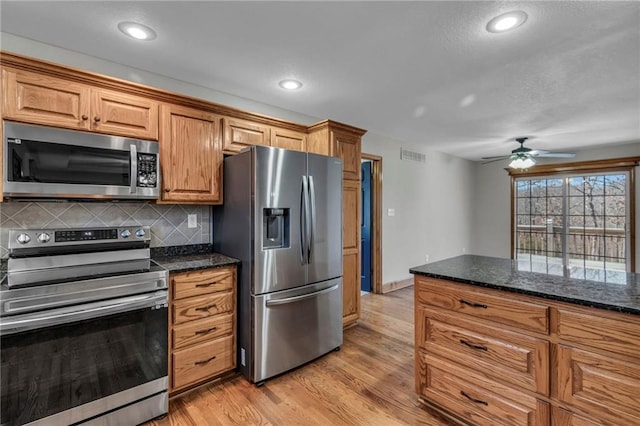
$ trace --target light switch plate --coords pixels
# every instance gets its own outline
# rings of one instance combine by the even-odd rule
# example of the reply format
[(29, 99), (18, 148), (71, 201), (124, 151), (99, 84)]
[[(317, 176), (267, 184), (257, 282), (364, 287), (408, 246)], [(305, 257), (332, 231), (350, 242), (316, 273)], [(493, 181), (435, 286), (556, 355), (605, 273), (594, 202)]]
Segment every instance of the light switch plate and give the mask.
[(187, 224), (188, 228), (196, 228), (197, 226), (197, 214), (188, 214), (188, 222)]
[(395, 216), (395, 209), (391, 208), (389, 208), (387, 212), (387, 215), (391, 217), (391, 216)]

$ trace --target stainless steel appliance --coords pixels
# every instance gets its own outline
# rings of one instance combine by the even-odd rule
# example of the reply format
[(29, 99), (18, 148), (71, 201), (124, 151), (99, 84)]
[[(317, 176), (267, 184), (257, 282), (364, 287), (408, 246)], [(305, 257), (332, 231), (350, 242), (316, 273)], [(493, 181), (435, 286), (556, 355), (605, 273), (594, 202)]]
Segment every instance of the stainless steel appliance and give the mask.
[(342, 329), (342, 164), (340, 159), (268, 147), (253, 147), (224, 161), (224, 182), (225, 204), (214, 212), (214, 243), (217, 250), (241, 260), (238, 294), (238, 364), (241, 372), (250, 380), (257, 383), (305, 363), (341, 346), (343, 340)]
[(159, 195), (159, 150), (157, 142), (141, 140), (47, 127), (5, 122), (3, 126), (3, 150), (4, 154), (3, 183), (4, 196), (10, 198), (75, 198), (128, 199), (156, 199)]
[(167, 413), (168, 409), (167, 378), (168, 272), (149, 261), (149, 227), (9, 230), (7, 276), (0, 287), (0, 425), (67, 425), (81, 423), (100, 425), (138, 424)]

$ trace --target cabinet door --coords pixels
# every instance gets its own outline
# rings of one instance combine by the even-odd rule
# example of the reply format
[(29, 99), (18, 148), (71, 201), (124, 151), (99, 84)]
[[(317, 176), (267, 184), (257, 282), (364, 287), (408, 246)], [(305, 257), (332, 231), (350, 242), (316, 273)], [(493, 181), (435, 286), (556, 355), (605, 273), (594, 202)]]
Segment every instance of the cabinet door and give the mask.
[(560, 400), (585, 411), (621, 424), (640, 424), (640, 413), (637, 408), (640, 403), (640, 368), (638, 364), (615, 359), (599, 354), (589, 352), (563, 345), (558, 345), (558, 395)]
[(304, 152), (306, 152), (306, 141), (307, 137), (304, 133), (275, 128), (271, 128), (271, 146), (286, 149)]
[(224, 118), (223, 122), (224, 130), (224, 136), (223, 151), (231, 153), (238, 153), (248, 147), (257, 145), (270, 146), (270, 127), (256, 123), (250, 121), (232, 118)]
[(360, 310), (360, 252), (359, 248), (360, 240), (359, 236), (360, 230), (360, 181), (343, 181), (343, 324), (347, 325), (354, 322), (359, 318)]
[(3, 69), (4, 107), (2, 117), (26, 122), (74, 129), (89, 130), (90, 126), (89, 115), (89, 87), (61, 79), (18, 70)]
[(222, 153), (220, 147), (219, 128), (220, 119), (216, 115), (199, 110), (172, 105), (161, 105), (161, 112), (160, 142), (161, 154), (162, 202), (178, 202), (198, 204), (218, 204), (222, 202)]
[(334, 155), (342, 159), (343, 161), (343, 178), (347, 180), (360, 180), (361, 172), (361, 138), (349, 133), (337, 131), (333, 130), (332, 133), (332, 145), (334, 148)]
[(92, 90), (91, 113), (90, 121), (93, 130), (105, 133), (145, 139), (158, 140), (158, 103), (149, 99), (108, 90)]

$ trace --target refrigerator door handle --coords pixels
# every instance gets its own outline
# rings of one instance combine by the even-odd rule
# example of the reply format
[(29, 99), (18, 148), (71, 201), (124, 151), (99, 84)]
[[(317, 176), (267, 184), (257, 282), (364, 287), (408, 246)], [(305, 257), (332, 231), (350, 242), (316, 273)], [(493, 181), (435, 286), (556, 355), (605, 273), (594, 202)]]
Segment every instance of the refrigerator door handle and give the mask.
[(330, 287), (310, 293), (304, 294), (299, 296), (295, 296), (281, 299), (269, 300), (264, 304), (268, 307), (292, 303), (311, 298), (324, 294), (329, 293), (339, 288), (339, 284), (336, 284)]
[(315, 190), (313, 176), (308, 176), (309, 186), (309, 203), (310, 207), (309, 212), (309, 226), (308, 249), (308, 263), (310, 263), (313, 255), (314, 239), (315, 235), (316, 219)]
[(307, 263), (306, 259), (307, 247), (307, 231), (306, 233), (307, 225), (307, 184), (308, 186), (307, 176), (302, 176), (300, 200), (300, 260), (303, 265)]

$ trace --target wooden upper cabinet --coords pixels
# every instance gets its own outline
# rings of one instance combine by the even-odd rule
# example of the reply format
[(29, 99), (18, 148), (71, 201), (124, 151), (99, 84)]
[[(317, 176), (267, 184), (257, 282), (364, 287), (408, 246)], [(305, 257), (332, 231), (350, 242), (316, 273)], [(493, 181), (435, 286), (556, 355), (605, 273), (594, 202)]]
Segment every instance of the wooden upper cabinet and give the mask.
[(31, 123), (82, 130), (90, 130), (90, 90), (89, 86), (57, 78), (19, 70), (4, 68), (2, 74), (4, 97), (3, 118)]
[(257, 145), (270, 146), (270, 134), (271, 130), (269, 126), (264, 125), (246, 120), (231, 118), (223, 118), (224, 136), (223, 151), (230, 153), (238, 153), (248, 147)]
[(341, 158), (343, 161), (343, 178), (349, 180), (356, 180), (360, 181), (361, 175), (361, 137), (353, 134), (342, 131), (331, 131), (331, 144), (334, 152), (335, 152), (334, 156)]
[(200, 204), (222, 204), (222, 152), (220, 144), (220, 118), (216, 115), (205, 111), (174, 105), (162, 104), (160, 112), (160, 151), (162, 186), (162, 194), (160, 202), (174, 202)]
[(158, 105), (155, 101), (142, 97), (110, 90), (95, 88), (68, 80), (30, 72), (5, 68), (3, 72), (3, 86), (5, 90), (3, 114), (5, 118), (31, 123), (81, 130), (87, 130), (129, 137), (154, 140), (158, 139)]
[(271, 146), (291, 150), (306, 152), (307, 148), (307, 136), (303, 133), (290, 130), (275, 128), (271, 128)]
[(99, 89), (101, 90), (92, 90), (91, 99), (91, 115), (90, 120), (92, 130), (106, 133), (139, 138), (158, 140), (158, 103), (146, 98), (135, 96), (114, 91)]
[(343, 162), (343, 180), (349, 180), (360, 181), (361, 175), (361, 138), (367, 131), (330, 120), (328, 120), (309, 126), (309, 133), (306, 151), (341, 158)]

